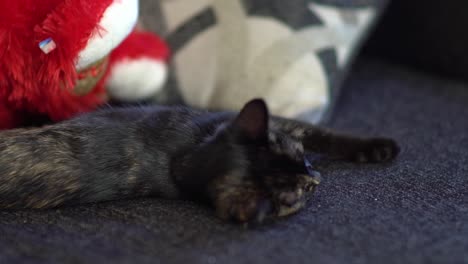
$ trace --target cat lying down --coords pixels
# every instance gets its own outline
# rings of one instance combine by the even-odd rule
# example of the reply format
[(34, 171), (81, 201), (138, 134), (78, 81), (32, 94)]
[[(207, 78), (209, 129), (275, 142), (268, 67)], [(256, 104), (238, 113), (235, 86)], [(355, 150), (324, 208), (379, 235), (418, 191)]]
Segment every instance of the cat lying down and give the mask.
[(384, 162), (393, 159), (400, 150), (394, 140), (383, 138), (363, 138), (340, 134), (301, 122), (270, 116), (264, 100), (256, 99), (247, 103), (239, 113), (201, 111), (183, 107), (170, 107), (156, 106), (108, 109), (79, 116), (64, 122), (39, 128), (9, 130), (0, 133), (0, 208), (50, 208), (59, 206), (147, 196), (167, 198), (187, 198), (211, 205), (220, 218), (240, 222), (259, 222), (292, 214), (303, 208), (308, 197), (318, 184), (317, 174), (304, 165), (304, 155), (309, 152), (324, 154), (330, 157), (354, 162)]

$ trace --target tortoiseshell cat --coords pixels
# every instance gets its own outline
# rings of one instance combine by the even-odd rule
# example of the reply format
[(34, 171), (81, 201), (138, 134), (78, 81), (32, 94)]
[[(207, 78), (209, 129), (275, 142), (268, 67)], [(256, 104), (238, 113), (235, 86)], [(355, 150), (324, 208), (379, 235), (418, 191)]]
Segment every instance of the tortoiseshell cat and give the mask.
[(307, 169), (304, 165), (304, 153), (315, 152), (350, 161), (363, 162), (383, 162), (394, 158), (400, 150), (392, 139), (378, 138), (361, 138), (337, 134), (305, 123), (269, 116), (266, 104), (259, 98), (247, 103), (239, 113), (201, 111), (188, 108), (155, 106), (111, 109), (85, 114), (68, 121), (39, 128), (11, 130), (0, 132), (0, 208), (49, 208), (62, 205), (94, 202), (143, 196), (157, 196), (167, 198), (187, 198), (208, 203), (213, 206), (220, 218), (242, 222), (261, 221), (266, 218), (276, 218), (294, 213), (303, 207), (308, 193), (312, 191), (318, 183), (317, 179), (307, 174)]

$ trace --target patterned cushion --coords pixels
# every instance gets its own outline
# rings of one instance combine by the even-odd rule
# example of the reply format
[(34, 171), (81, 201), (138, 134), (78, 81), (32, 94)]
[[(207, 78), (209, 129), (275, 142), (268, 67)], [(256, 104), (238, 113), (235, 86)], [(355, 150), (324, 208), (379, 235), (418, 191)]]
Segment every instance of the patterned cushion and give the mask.
[(238, 109), (248, 100), (255, 97), (265, 98), (274, 114), (289, 117), (305, 119), (312, 122), (320, 122), (333, 104), (340, 82), (357, 49), (362, 38), (383, 6), (383, 1), (375, 0), (231, 0), (163, 0), (156, 2), (142, 0), (142, 13), (150, 6), (152, 11), (157, 13), (160, 21), (158, 31), (164, 35), (173, 51), (172, 76), (164, 92), (158, 95), (156, 102), (171, 102), (179, 99), (192, 106), (211, 109)]

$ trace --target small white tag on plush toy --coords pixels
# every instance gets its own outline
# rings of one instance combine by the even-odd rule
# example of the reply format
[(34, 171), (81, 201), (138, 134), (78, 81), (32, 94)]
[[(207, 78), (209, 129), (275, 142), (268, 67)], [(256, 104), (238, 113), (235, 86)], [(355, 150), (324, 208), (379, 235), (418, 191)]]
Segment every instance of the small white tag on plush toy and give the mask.
[(56, 48), (56, 44), (52, 38), (47, 38), (39, 43), (39, 46), (42, 51), (46, 54), (50, 53), (52, 51)]

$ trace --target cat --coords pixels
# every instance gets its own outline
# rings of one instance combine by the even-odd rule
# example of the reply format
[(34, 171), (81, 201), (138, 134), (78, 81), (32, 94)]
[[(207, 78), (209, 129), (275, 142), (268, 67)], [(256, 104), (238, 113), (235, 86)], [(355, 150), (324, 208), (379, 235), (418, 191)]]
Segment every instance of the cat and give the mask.
[(193, 109), (186, 107), (150, 106), (107, 109), (81, 115), (66, 121), (41, 127), (10, 130), (0, 132), (0, 208), (7, 209), (30, 208), (45, 208), (147, 196), (154, 196), (172, 199), (189, 199), (211, 205), (220, 218), (241, 223), (260, 222), (293, 214), (303, 208), (308, 198), (319, 183), (318, 174), (303, 162), (306, 153), (319, 153), (337, 159), (358, 162), (383, 162), (392, 160), (400, 151), (395, 140), (384, 138), (363, 138), (340, 134), (299, 121), (270, 116), (266, 103), (261, 99), (253, 99), (245, 104), (240, 112), (216, 112)]

